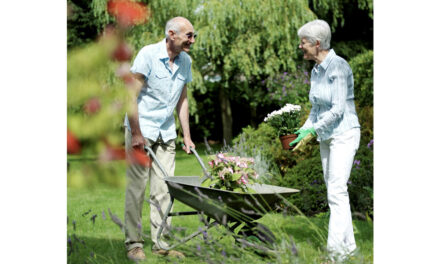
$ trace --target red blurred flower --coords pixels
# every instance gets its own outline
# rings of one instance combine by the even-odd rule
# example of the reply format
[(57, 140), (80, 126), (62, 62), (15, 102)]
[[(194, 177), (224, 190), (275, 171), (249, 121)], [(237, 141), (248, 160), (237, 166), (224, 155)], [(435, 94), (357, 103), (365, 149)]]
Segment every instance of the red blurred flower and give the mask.
[(128, 0), (110, 0), (107, 5), (108, 12), (116, 18), (118, 22), (121, 26), (126, 27), (134, 25), (138, 25), (147, 22), (148, 17), (149, 15), (149, 11), (148, 7), (144, 4), (136, 2), (132, 2)]
[(135, 80), (131, 72), (130, 71), (130, 64), (127, 62), (123, 62), (116, 71), (116, 76), (120, 77), (124, 82), (124, 83), (128, 85), (133, 84), (134, 80)]
[(78, 140), (74, 134), (68, 130), (67, 131), (67, 153), (70, 154), (77, 154), (81, 151), (81, 147)]
[(119, 61), (119, 62), (128, 61), (131, 59), (133, 52), (130, 46), (124, 42), (121, 42), (116, 48), (113, 53), (112, 56), (113, 59)]
[(101, 107), (100, 100), (97, 98), (91, 98), (85, 103), (84, 107), (84, 111), (88, 114), (93, 114), (97, 112)]
[(133, 164), (137, 164), (142, 166), (151, 168), (152, 164), (152, 162), (150, 158), (145, 151), (136, 149), (134, 149), (131, 153), (131, 157), (129, 161), (130, 162)]
[(106, 143), (106, 147), (104, 151), (105, 152), (102, 152), (100, 156), (100, 160), (104, 161), (123, 160), (125, 159), (125, 149), (122, 147), (115, 147), (110, 145)]
[[(124, 148), (122, 147), (115, 147), (107, 144), (105, 151), (100, 155), (100, 160), (105, 161), (122, 160), (126, 159), (126, 153)], [(151, 168), (151, 160), (144, 150), (133, 149), (128, 158), (127, 157), (127, 162), (131, 164), (135, 164)]]

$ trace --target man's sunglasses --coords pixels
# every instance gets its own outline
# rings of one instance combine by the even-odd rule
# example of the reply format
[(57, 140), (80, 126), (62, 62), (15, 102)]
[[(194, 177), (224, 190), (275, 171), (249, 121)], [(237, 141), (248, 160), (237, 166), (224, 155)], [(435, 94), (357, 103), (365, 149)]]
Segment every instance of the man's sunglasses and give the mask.
[(197, 34), (193, 33), (188, 33), (185, 35), (189, 38), (187, 39), (191, 39), (193, 36), (194, 40), (197, 36)]

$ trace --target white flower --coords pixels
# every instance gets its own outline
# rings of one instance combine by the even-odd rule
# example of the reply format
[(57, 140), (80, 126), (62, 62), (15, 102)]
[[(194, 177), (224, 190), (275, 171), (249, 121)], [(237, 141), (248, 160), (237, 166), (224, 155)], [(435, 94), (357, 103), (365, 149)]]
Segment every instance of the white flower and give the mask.
[(268, 114), (264, 119), (265, 123), (266, 122), (270, 119), (275, 116), (280, 115), (284, 113), (295, 112), (297, 112), (301, 110), (301, 106), (300, 105), (286, 104), (285, 106), (278, 110), (276, 110)]

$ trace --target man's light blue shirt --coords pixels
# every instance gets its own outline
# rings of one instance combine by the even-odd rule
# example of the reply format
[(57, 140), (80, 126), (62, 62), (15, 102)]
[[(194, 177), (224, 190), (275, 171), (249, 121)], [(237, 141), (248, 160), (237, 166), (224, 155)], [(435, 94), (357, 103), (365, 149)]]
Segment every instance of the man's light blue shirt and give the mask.
[(354, 101), (354, 86), (352, 70), (347, 62), (342, 58), (336, 55), (333, 49), (331, 49), (321, 64), (315, 64), (312, 70), (311, 79), (311, 87), (309, 97), (312, 107), (309, 117), (301, 129), (307, 129), (312, 127), (315, 129), (318, 136), (317, 140), (320, 141), (329, 139), (334, 135), (340, 134), (352, 128), (360, 127), (357, 116)]
[[(189, 55), (183, 51), (174, 59), (173, 71), (169, 66), (169, 58), (166, 47), (166, 38), (159, 43), (148, 45), (142, 48), (137, 55), (130, 70), (133, 73), (142, 73), (145, 77), (145, 81), (137, 99), (139, 122), (140, 128), (143, 136), (154, 141), (161, 135), (164, 142), (166, 142), (177, 137), (174, 117), (173, 113), (182, 92), (184, 85), (192, 80), (191, 65), (191, 60)], [(125, 118), (124, 125), (130, 128), (127, 116)]]

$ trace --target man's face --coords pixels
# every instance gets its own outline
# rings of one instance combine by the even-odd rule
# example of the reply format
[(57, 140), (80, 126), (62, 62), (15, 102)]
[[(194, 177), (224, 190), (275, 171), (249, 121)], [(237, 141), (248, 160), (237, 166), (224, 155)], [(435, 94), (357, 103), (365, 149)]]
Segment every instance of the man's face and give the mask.
[(191, 46), (195, 41), (195, 39), (196, 35), (195, 35), (193, 26), (188, 22), (181, 26), (180, 31), (179, 33), (173, 32), (175, 33), (174, 46), (178, 49), (179, 53), (181, 51), (189, 52)]
[(307, 60), (314, 60), (315, 58), (318, 54), (318, 48), (316, 44), (314, 45), (309, 42), (306, 38), (302, 38), (300, 44), (299, 43), (299, 48), (304, 52), (304, 56), (303, 58)]

